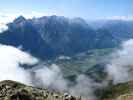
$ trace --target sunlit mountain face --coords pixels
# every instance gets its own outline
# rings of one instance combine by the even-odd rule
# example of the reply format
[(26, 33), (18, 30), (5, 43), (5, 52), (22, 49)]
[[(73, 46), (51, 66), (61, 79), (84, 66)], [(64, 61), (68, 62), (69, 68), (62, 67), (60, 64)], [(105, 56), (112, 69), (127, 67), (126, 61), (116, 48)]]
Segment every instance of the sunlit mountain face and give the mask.
[(100, 27), (98, 28), (94, 28), (97, 27), (93, 25), (93, 27), (88, 23), (84, 20), (79, 18), (71, 19), (65, 18), (67, 17), (55, 16), (46, 16), (38, 18), (28, 19), (26, 19), (22, 16), (21, 16), (17, 18), (12, 22), (10, 24), (9, 22), (7, 30), (5, 31), (0, 34), (0, 42), (4, 44), (7, 44), (12, 45), (17, 47), (22, 45), (22, 49), (29, 52), (35, 56), (44, 59), (54, 58), (59, 56), (62, 55), (68, 56), (72, 56), (79, 53), (85, 52), (89, 50), (96, 49), (113, 48), (117, 46), (123, 40), (125, 40), (133, 37), (133, 30), (132, 26), (133, 22), (131, 21), (109, 20)]

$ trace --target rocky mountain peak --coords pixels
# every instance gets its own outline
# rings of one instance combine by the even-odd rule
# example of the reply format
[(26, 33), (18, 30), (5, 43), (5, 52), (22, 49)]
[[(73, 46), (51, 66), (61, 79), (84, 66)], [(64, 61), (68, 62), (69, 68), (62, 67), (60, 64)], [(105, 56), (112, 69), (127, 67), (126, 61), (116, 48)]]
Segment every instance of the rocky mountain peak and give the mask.
[(20, 16), (18, 17), (14, 20), (14, 23), (20, 23), (27, 20), (24, 18), (26, 17)]

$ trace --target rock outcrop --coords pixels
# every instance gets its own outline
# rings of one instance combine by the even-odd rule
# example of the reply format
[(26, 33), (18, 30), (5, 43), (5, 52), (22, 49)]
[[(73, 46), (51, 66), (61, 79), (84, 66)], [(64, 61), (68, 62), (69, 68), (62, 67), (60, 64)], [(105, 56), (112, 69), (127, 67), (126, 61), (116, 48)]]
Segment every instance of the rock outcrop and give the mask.
[[(9, 80), (5, 80), (5, 81), (0, 82), (0, 100), (81, 100), (81, 98), (78, 98), (71, 95), (67, 93), (61, 93), (56, 91), (52, 91), (45, 89), (37, 88), (30, 86), (25, 85), (18, 82), (13, 81)], [(133, 81), (129, 81), (131, 82), (122, 83), (108, 87), (108, 88), (101, 91), (98, 92), (101, 92), (101, 94), (99, 98), (96, 100), (133, 100)]]
[(1, 82), (0, 83), (0, 100), (82, 100), (80, 99), (79, 99), (66, 93), (61, 93), (53, 91), (50, 91), (46, 89), (35, 88), (31, 86), (27, 86), (23, 84), (22, 84), (14, 81), (6, 80)]

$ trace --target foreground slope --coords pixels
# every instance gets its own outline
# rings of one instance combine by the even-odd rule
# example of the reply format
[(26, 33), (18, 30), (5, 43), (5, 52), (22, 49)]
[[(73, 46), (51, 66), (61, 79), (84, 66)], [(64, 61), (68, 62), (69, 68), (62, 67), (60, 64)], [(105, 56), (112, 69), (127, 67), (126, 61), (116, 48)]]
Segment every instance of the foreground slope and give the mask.
[(63, 93), (49, 91), (45, 89), (33, 88), (35, 87), (27, 86), (26, 85), (13, 81), (8, 80), (0, 82), (0, 100), (81, 100), (79, 99), (78, 99), (70, 95), (65, 93), (66, 94), (61, 94)]
[(118, 85), (111, 86), (105, 90), (104, 89), (101, 96), (101, 100), (133, 100), (133, 81), (129, 81), (129, 82), (117, 84)]
[[(6, 80), (1, 82), (0, 83), (0, 100), (81, 100), (81, 98), (77, 98), (66, 93), (62, 93), (54, 91), (50, 91), (46, 89), (37, 88), (25, 85), (14, 81)], [(96, 100), (133, 100), (133, 81), (129, 81), (129, 82), (122, 83), (115, 85), (113, 85), (107, 88), (102, 90), (103, 91), (97, 91), (100, 95), (96, 97), (100, 97)]]

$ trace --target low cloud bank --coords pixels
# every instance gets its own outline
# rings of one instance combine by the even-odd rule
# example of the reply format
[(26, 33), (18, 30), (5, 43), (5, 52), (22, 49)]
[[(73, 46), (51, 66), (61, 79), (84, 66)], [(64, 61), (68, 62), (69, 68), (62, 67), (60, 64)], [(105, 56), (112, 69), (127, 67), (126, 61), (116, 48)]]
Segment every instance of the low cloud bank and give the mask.
[(133, 80), (133, 39), (129, 39), (131, 40), (126, 41), (121, 44), (121, 48), (113, 52), (111, 56), (113, 57), (110, 59), (110, 63), (107, 65), (106, 70), (108, 74), (109, 78), (111, 78), (112, 79), (114, 84), (120, 83), (122, 82), (126, 82), (132, 80)]
[(28, 71), (24, 70), (23, 68), (19, 67), (19, 64), (26, 64), (24, 63), (31, 65), (36, 63), (38, 61), (36, 60), (38, 59), (34, 58), (27, 53), (23, 52), (20, 50), (14, 47), (10, 46), (0, 45), (0, 81), (3, 80), (13, 80), (21, 82), (28, 84), (30, 84), (29, 77), (30, 79), (30, 73), (29, 75)]
[(82, 99), (85, 100), (94, 100), (96, 99), (94, 95), (93, 96), (94, 88), (98, 86), (98, 84), (88, 77), (84, 75), (79, 75), (76, 79), (76, 83), (73, 85), (68, 85), (72, 83), (71, 82), (64, 78), (63, 75), (62, 71), (60, 70), (59, 66), (55, 65), (57, 64), (52, 64), (52, 65), (48, 67), (49, 66), (43, 66), (38, 69), (33, 70), (31, 71), (35, 73), (33, 74), (32, 75), (32, 81), (33, 85), (37, 86), (38, 87), (43, 87), (45, 88), (57, 90), (69, 93), (73, 95), (78, 97), (82, 95)]
[(2, 33), (2, 32), (7, 30), (8, 28), (6, 24), (2, 23), (0, 23), (0, 33)]
[[(69, 81), (63, 77), (63, 74), (60, 68), (60, 67), (55, 64), (53, 64), (49, 66), (47, 66), (43, 64), (38, 64), (35, 68), (28, 70), (27, 70), (22, 67), (20, 67), (20, 64), (24, 64), (33, 65), (37, 64), (39, 61), (39, 60), (33, 57), (29, 54), (20, 50), (19, 48), (11, 47), (13, 46), (0, 45), (0, 81), (3, 80), (12, 80), (21, 82), (26, 84), (35, 86), (40, 87), (48, 88), (66, 92), (73, 94), (71, 95), (79, 96), (83, 96), (83, 100), (96, 100), (94, 93), (95, 88), (100, 87), (100, 88), (108, 84), (107, 80), (103, 80), (103, 82), (99, 83), (95, 82), (94, 80), (87, 76), (82, 74), (82, 75), (77, 76), (76, 80), (74, 85), (69, 85), (70, 83), (70, 81)], [(133, 77), (133, 60), (132, 62), (133, 56), (133, 39), (131, 39), (127, 41), (122, 43), (120, 49), (118, 49), (111, 54), (111, 59), (109, 59), (109, 62), (106, 67), (105, 70), (107, 72), (107, 76), (109, 80), (113, 80), (114, 85), (115, 84), (128, 81), (131, 80), (133, 80), (132, 75)]]
[(36, 66), (35, 69), (27, 70), (22, 67), (20, 67), (20, 64), (24, 64), (33, 65), (38, 63), (40, 61), (27, 53), (22, 51), (19, 49), (11, 46), (1, 45), (0, 46), (0, 81), (5, 80), (11, 80), (18, 81), (24, 83), (28, 85), (32, 85), (34, 86), (48, 88), (53, 89), (70, 93), (76, 96), (82, 95), (85, 96), (84, 100), (88, 100), (89, 97), (91, 99), (89, 100), (93, 100), (96, 98), (93, 96), (92, 87), (93, 89), (92, 84), (93, 81), (91, 79), (84, 75), (79, 75), (76, 80), (76, 84), (74, 86), (70, 86), (67, 84), (70, 84), (68, 80), (63, 77), (63, 74), (59, 67), (55, 64), (53, 64), (50, 66), (46, 66), (42, 64)]
[(33, 83), (35, 85), (39, 87), (45, 87), (57, 90), (59, 90), (63, 91), (67, 89), (67, 82), (63, 77), (63, 75), (60, 69), (57, 65), (53, 64), (52, 65), (48, 67), (43, 65), (38, 65), (40, 66), (42, 66), (38, 69), (33, 70), (34, 74), (33, 76), (32, 76), (34, 80)]

